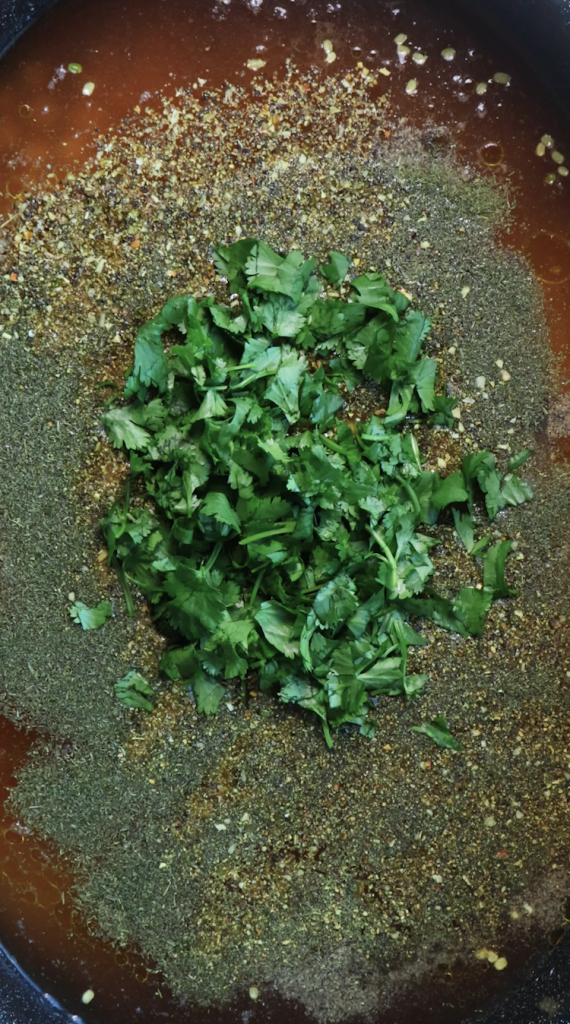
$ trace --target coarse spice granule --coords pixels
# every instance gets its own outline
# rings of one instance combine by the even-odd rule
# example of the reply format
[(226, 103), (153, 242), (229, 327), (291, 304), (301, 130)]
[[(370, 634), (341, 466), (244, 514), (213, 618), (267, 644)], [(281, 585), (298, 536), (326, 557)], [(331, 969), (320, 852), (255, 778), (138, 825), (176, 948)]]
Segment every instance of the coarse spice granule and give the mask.
[[(536, 920), (543, 931), (559, 922), (558, 898), (567, 888), (569, 743), (566, 557), (569, 485), (565, 470), (554, 468), (537, 430), (546, 416), (554, 375), (538, 287), (522, 258), (498, 246), (495, 232), (509, 214), (509, 192), (454, 161), (452, 134), (436, 126), (414, 133), (374, 97), (374, 77), (299, 75), (292, 66), (286, 79), (195, 95), (189, 90), (130, 119), (101, 139), (95, 161), (51, 190), (29, 192), (5, 238), (1, 303), (4, 316), (2, 402), (3, 605), (1, 709), (7, 716), (43, 732), (10, 800), (29, 827), (55, 843), (77, 873), (76, 903), (92, 928), (124, 946), (137, 944), (179, 995), (202, 1003), (227, 1001), (237, 989), (275, 990), (299, 1001), (322, 1022), (373, 1012), (413, 977), (439, 963), (462, 960), (483, 971), (473, 952), (484, 946), (506, 956)], [(528, 473), (537, 496), (528, 506), (497, 516), (492, 534), (517, 538), (507, 569), (518, 596), (493, 605), (483, 637), (463, 639), (422, 624), (430, 644), (414, 653), (413, 671), (429, 670), (432, 681), (413, 704), (379, 699), (375, 740), (342, 731), (329, 753), (314, 721), (250, 690), (247, 707), (231, 692), (215, 718), (198, 717), (190, 699), (155, 679), (162, 643), (140, 598), (135, 620), (127, 619), (118, 583), (106, 567), (97, 524), (121, 489), (127, 466), (101, 433), (100, 412), (130, 364), (135, 330), (177, 292), (209, 293), (218, 289), (209, 245), (249, 235), (285, 251), (296, 246), (322, 260), (331, 248), (353, 257), (353, 270), (379, 269), (435, 321), (430, 347), (458, 400), (457, 430), (430, 433), (427, 466), (453, 466), (467, 448), (491, 447), (501, 464), (526, 445), (535, 451)], [(113, 682), (132, 667), (142, 671), (160, 691), (153, 715), (126, 712), (113, 697)], [(450, 528), (436, 558), (436, 584), (443, 592), (480, 579)], [(85, 634), (68, 619), (69, 591), (87, 603), (111, 596), (115, 617), (100, 630)], [(444, 712), (465, 750), (446, 751), (409, 732), (409, 726)], [(363, 416), (371, 399), (364, 393), (350, 410)]]

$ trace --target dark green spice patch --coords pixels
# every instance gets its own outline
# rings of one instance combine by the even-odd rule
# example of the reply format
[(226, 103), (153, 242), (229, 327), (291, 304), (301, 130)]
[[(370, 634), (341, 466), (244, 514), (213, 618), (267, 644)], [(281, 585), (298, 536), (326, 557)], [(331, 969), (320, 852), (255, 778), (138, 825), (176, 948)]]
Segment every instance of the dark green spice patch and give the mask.
[[(299, 999), (322, 1020), (340, 1020), (356, 1010), (371, 1013), (391, 995), (390, 971), (403, 979), (434, 963), (436, 942), (482, 972), (473, 950), (483, 946), (509, 958), (509, 936), (522, 934), (531, 918), (547, 928), (555, 912), (541, 909), (540, 892), (564, 889), (569, 840), (565, 791), (569, 765), (565, 542), (569, 491), (534, 441), (547, 404), (550, 374), (546, 332), (536, 284), (522, 259), (497, 247), (495, 231), (508, 212), (503, 192), (433, 155), (412, 132), (397, 127), (385, 141), (390, 115), (358, 86), (309, 74), (302, 93), (295, 72), (283, 84), (257, 83), (251, 96), (229, 88), (217, 103), (185, 97), (125, 127), (93, 167), (50, 194), (31, 194), (16, 223), (6, 271), (18, 270), (18, 281), (2, 280), (4, 370), (0, 386), (9, 450), (0, 483), (4, 516), (2, 709), (51, 735), (33, 754), (11, 799), (28, 826), (57, 843), (77, 873), (77, 902), (93, 927), (122, 945), (136, 943), (185, 997), (217, 1002), (250, 985)], [(110, 380), (122, 391), (137, 328), (176, 294), (222, 292), (211, 257), (211, 243), (250, 235), (286, 253), (295, 245), (324, 263), (331, 248), (405, 288), (435, 324), (428, 355), (440, 360), (456, 401), (455, 428), (433, 431), (426, 468), (449, 475), (479, 446), (498, 452), (500, 472), (526, 446), (534, 453), (520, 473), (534, 485), (534, 501), (498, 514), (489, 532), (492, 546), (514, 537), (505, 581), (518, 595), (495, 603), (480, 637), (459, 637), (424, 623), (428, 645), (415, 649), (408, 671), (431, 674), (431, 684), (413, 707), (380, 697), (377, 737), (369, 741), (342, 729), (332, 752), (327, 751), (315, 723), (247, 687), (248, 708), (228, 696), (210, 719), (199, 716), (187, 697), (165, 693), (156, 671), (162, 647), (135, 592), (136, 619), (126, 618), (121, 590), (107, 571), (98, 524), (119, 492), (127, 467), (104, 437), (100, 423), (108, 390), (93, 385)], [(449, 521), (433, 580), (445, 597), (477, 584), (481, 570)], [(113, 683), (139, 671), (157, 691), (154, 714), (127, 710), (116, 700)], [(89, 607), (112, 598), (114, 618), (86, 633), (69, 618), (70, 592)], [(442, 750), (409, 727), (442, 714), (464, 750)], [(363, 391), (349, 408), (356, 423), (376, 412)], [(482, 527), (485, 512), (475, 503), (475, 521)]]
[[(18, 342), (3, 367), (2, 520), (3, 524), (1, 661), (2, 665), (2, 708), (9, 716), (60, 737), (106, 746), (122, 727), (121, 716), (110, 702), (101, 701), (101, 693), (109, 692), (122, 665), (121, 654), (133, 631), (114, 592), (115, 618), (102, 630), (86, 634), (69, 617), (69, 591), (93, 604), (101, 594), (89, 571), (97, 538), (82, 531), (77, 521), (80, 513), (75, 497), (77, 472), (85, 447), (85, 429), (74, 400), (77, 393), (77, 373), (68, 373), (69, 362), (57, 356), (43, 361)], [(93, 720), (100, 718), (100, 734), (93, 736)]]

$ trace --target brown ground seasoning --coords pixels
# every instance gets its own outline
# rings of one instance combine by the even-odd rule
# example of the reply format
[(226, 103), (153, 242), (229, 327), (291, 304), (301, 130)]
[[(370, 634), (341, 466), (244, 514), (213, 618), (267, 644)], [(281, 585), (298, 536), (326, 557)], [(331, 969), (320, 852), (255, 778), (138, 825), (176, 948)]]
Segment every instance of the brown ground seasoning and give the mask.
[[(323, 1022), (374, 1011), (428, 966), (465, 960), (473, 972), (489, 969), (490, 960), (474, 956), (482, 947), (508, 960), (510, 945), (537, 922), (543, 931), (561, 921), (559, 904), (567, 887), (570, 659), (566, 647), (568, 476), (553, 466), (539, 430), (547, 411), (553, 375), (538, 288), (522, 258), (497, 246), (494, 233), (509, 211), (506, 191), (454, 162), (452, 134), (416, 134), (374, 99), (374, 79), (357, 71), (341, 80), (291, 70), (285, 81), (258, 79), (249, 92), (229, 86), (222, 93), (182, 91), (174, 101), (137, 115), (104, 137), (93, 164), (50, 190), (28, 193), (5, 239), (0, 301), (6, 318), (1, 382), (3, 558), (0, 582), (5, 610), (0, 652), (2, 713), (43, 731), (11, 801), (29, 827), (56, 843), (77, 873), (77, 903), (94, 928), (121, 945), (138, 944), (178, 994), (203, 1002), (222, 1001), (250, 986), (296, 998)], [(423, 624), (430, 645), (415, 652), (412, 671), (430, 671), (427, 691), (411, 704), (379, 699), (374, 740), (341, 730), (330, 753), (313, 718), (251, 691), (247, 707), (231, 691), (215, 718), (198, 716), (189, 697), (155, 680), (162, 644), (140, 599), (135, 620), (127, 619), (118, 583), (106, 568), (97, 523), (121, 489), (126, 467), (98, 426), (108, 381), (122, 387), (137, 327), (180, 291), (203, 295), (217, 289), (209, 245), (248, 235), (284, 250), (297, 246), (322, 260), (331, 247), (352, 257), (354, 270), (379, 269), (435, 321), (429, 345), (458, 400), (457, 430), (431, 433), (428, 466), (452, 466), (467, 448), (490, 447), (504, 464), (526, 444), (535, 452), (526, 474), (536, 489), (533, 503), (497, 516), (491, 534), (516, 537), (507, 575), (518, 596), (493, 605), (483, 637), (464, 639)], [(435, 583), (445, 594), (481, 577), (450, 528), (438, 550)], [(112, 683), (132, 667), (144, 672), (160, 691), (154, 714), (128, 713), (114, 700)], [(68, 617), (69, 592), (88, 603), (111, 595), (115, 617), (100, 630), (84, 634)], [(443, 751), (408, 727), (444, 712), (464, 751)]]

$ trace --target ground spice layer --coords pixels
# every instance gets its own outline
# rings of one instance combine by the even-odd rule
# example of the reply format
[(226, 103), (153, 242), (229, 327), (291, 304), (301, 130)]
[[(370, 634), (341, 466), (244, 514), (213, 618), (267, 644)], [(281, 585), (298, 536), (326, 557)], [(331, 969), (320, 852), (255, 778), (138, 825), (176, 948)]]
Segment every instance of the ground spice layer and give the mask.
[[(2, 291), (4, 368), (0, 389), (5, 416), (1, 507), (4, 515), (1, 710), (44, 731), (11, 799), (28, 826), (56, 843), (77, 873), (77, 905), (93, 927), (121, 945), (138, 944), (179, 995), (202, 1002), (225, 1002), (238, 989), (278, 990), (324, 1022), (376, 1011), (410, 980), (440, 962), (457, 974), (486, 969), (473, 952), (484, 946), (507, 958), (538, 918), (543, 931), (559, 922), (568, 846), (568, 656), (565, 624), (568, 482), (535, 437), (549, 405), (550, 361), (538, 289), (523, 261), (494, 242), (508, 202), (494, 184), (453, 163), (453, 136), (435, 126), (414, 134), (375, 99), (374, 81), (300, 76), (293, 69), (285, 82), (258, 82), (248, 94), (230, 86), (223, 94), (181, 94), (103, 138), (93, 165), (50, 190), (28, 194), (7, 237)], [(428, 468), (453, 468), (463, 452), (489, 446), (503, 461), (526, 445), (534, 448), (529, 472), (537, 497), (530, 505), (497, 517), (492, 533), (517, 539), (508, 572), (518, 597), (494, 605), (483, 637), (465, 640), (422, 625), (430, 644), (416, 655), (412, 671), (430, 670), (431, 682), (418, 702), (379, 701), (375, 740), (342, 731), (328, 753), (314, 721), (251, 692), (247, 708), (230, 698), (215, 718), (198, 717), (189, 699), (158, 682), (159, 698), (153, 715), (127, 713), (114, 699), (113, 682), (132, 667), (154, 682), (161, 645), (140, 599), (135, 620), (127, 619), (118, 583), (105, 568), (98, 522), (119, 492), (127, 468), (100, 432), (105, 380), (120, 387), (131, 359), (135, 330), (173, 294), (218, 290), (209, 245), (252, 234), (285, 251), (296, 245), (323, 260), (331, 247), (352, 257), (354, 269), (379, 269), (435, 320), (430, 347), (457, 398), (457, 429), (431, 435)], [(451, 528), (435, 557), (441, 591), (479, 580)], [(111, 596), (115, 617), (100, 630), (83, 634), (68, 616), (69, 592), (87, 603)], [(466, 749), (460, 753), (440, 750), (408, 727), (443, 712)], [(363, 392), (354, 404), (354, 416), (366, 415), (371, 398)]]

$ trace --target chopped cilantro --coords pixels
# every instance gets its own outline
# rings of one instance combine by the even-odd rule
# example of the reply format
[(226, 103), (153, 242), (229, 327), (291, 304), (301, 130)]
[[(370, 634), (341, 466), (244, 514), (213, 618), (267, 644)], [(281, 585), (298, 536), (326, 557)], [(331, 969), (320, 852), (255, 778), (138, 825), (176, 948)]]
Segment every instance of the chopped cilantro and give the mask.
[[(453, 515), (459, 537), (472, 556), (482, 552), (488, 540), (474, 541), (473, 502), (483, 496), (489, 515), (531, 497), (530, 487), (511, 472), (503, 481), (490, 452), (472, 454), (446, 479), (426, 470), (411, 426), (421, 418), (451, 427), (454, 400), (436, 392), (436, 361), (421, 353), (431, 323), (377, 273), (362, 274), (351, 282), (351, 299), (325, 297), (313, 261), (295, 250), (284, 257), (253, 238), (215, 249), (215, 264), (239, 302), (228, 305), (184, 295), (172, 299), (136, 336), (133, 368), (124, 391), (129, 404), (108, 408), (102, 419), (113, 445), (130, 450), (131, 477), (138, 480), (136, 500), (128, 483), (123, 504), (116, 503), (102, 523), (111, 562), (117, 570), (131, 613), (133, 585), (141, 591), (172, 644), (161, 660), (161, 670), (178, 684), (192, 689), (199, 712), (215, 713), (229, 682), (255, 672), (260, 689), (311, 711), (321, 719), (327, 744), (333, 728), (353, 722), (365, 736), (374, 731), (366, 716), (380, 695), (414, 696), (427, 684), (426, 674), (408, 674), (408, 649), (425, 641), (408, 622), (409, 616), (425, 617), (464, 636), (480, 634), (491, 602), (510, 593), (503, 575), (510, 542), (497, 545), (484, 556), (484, 588), (462, 588), (454, 599), (446, 599), (428, 587), (434, 568), (429, 551), (437, 541), (421, 530)], [(387, 413), (351, 427), (342, 417), (343, 392), (373, 380), (384, 395)], [(132, 672), (117, 684), (117, 696), (130, 706), (151, 708), (143, 678)], [(321, 271), (329, 284), (338, 288), (346, 279), (350, 263), (343, 255), (332, 251)], [(418, 728), (442, 745), (454, 746), (443, 718)], [(177, 328), (181, 340), (165, 349), (162, 335)]]

